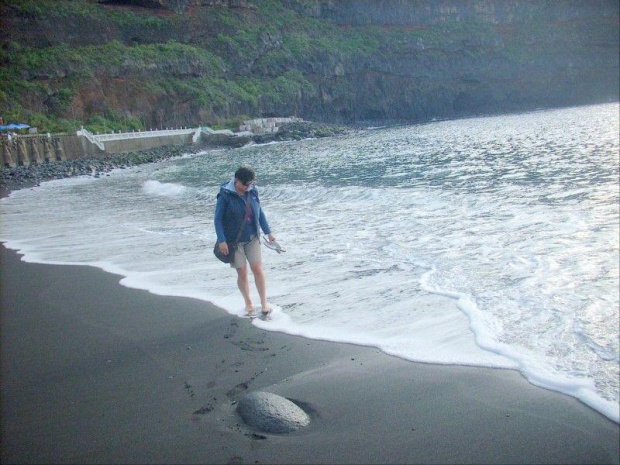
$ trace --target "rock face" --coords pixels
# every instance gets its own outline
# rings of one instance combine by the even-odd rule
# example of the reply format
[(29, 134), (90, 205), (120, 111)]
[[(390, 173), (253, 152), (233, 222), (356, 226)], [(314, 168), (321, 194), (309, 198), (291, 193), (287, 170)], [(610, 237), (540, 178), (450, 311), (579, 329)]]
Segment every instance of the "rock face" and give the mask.
[(226, 124), (251, 117), (299, 116), (306, 120), (335, 123), (375, 120), (424, 120), (612, 101), (619, 99), (619, 5), (617, 0), (282, 0), (278, 1), (214, 0), (120, 0), (67, 2), (5, 0), (0, 3), (0, 47), (4, 85), (0, 97), (0, 113), (37, 125), (36, 114), (55, 119), (76, 119), (84, 122), (101, 116), (139, 120), (145, 128)]
[(266, 392), (253, 392), (242, 398), (239, 402), (237, 407), (237, 411), (241, 416), (246, 424), (253, 426), (263, 431), (273, 433), (286, 433), (291, 432), (306, 426), (310, 423), (310, 418), (302, 409), (292, 402), (285, 398), (278, 395)]

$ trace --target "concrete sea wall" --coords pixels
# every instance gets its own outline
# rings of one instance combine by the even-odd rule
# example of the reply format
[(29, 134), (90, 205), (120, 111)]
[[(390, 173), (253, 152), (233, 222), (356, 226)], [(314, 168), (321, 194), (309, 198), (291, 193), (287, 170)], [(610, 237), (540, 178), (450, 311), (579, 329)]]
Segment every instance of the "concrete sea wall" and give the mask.
[(192, 134), (160, 135), (152, 137), (128, 138), (122, 138), (106, 141), (103, 149), (83, 135), (59, 134), (53, 135), (47, 134), (45, 135), (1, 135), (0, 140), (0, 151), (3, 165), (7, 167), (26, 166), (48, 162), (86, 158), (103, 158), (109, 155), (146, 150), (163, 146), (174, 146), (192, 144)]
[(296, 117), (279, 117), (277, 118), (263, 118), (245, 121), (238, 133), (227, 130), (214, 130), (208, 127), (157, 130), (121, 133), (93, 134), (83, 128), (75, 134), (15, 135), (3, 134), (0, 138), (0, 151), (3, 165), (7, 167), (26, 166), (48, 162), (84, 158), (103, 158), (109, 155), (148, 150), (164, 146), (177, 146), (208, 142), (222, 143), (227, 146), (226, 141), (245, 144), (254, 134), (273, 134), (279, 131), (280, 124), (304, 121)]
[(85, 157), (105, 156), (105, 152), (76, 135), (60, 134), (48, 135), (3, 135), (0, 139), (0, 151), (2, 155), (3, 166), (14, 167), (20, 165), (27, 166), (33, 163), (40, 164), (46, 162), (67, 160)]
[(115, 153), (124, 153), (128, 152), (146, 150), (163, 146), (173, 146), (191, 144), (193, 138), (192, 134), (188, 134), (184, 135), (175, 135), (148, 137), (132, 139), (128, 139), (108, 141), (105, 144), (105, 151), (110, 154)]

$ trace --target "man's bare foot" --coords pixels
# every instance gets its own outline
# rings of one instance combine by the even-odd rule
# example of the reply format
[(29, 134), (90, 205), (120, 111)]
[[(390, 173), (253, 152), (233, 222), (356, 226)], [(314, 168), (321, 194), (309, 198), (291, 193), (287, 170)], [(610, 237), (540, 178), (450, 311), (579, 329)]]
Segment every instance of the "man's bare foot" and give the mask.
[(248, 316), (253, 315), (255, 311), (255, 309), (252, 304), (248, 306), (246, 306), (245, 311), (246, 312), (245, 315)]
[(259, 317), (261, 320), (268, 321), (272, 319), (271, 315), (272, 313), (272, 309), (269, 307), (267, 306), (262, 308), (260, 317)]

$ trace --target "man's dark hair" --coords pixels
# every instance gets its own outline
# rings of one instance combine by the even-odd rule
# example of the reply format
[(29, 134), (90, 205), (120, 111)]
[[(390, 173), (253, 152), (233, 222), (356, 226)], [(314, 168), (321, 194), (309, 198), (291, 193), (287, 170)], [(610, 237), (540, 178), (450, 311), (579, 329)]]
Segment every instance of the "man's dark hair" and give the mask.
[(239, 167), (235, 173), (235, 178), (242, 182), (244, 184), (246, 184), (251, 181), (255, 180), (255, 173), (253, 169), (246, 167)]

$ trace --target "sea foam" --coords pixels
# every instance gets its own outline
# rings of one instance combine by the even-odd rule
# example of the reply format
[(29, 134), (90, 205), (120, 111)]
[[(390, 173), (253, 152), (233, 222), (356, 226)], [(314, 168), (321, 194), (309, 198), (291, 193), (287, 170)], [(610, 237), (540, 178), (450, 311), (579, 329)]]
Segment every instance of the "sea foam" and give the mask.
[(169, 183), (164, 183), (154, 180), (149, 180), (144, 183), (143, 188), (144, 192), (150, 195), (169, 197), (177, 197), (181, 196), (186, 193), (187, 189), (185, 186), (179, 184)]

